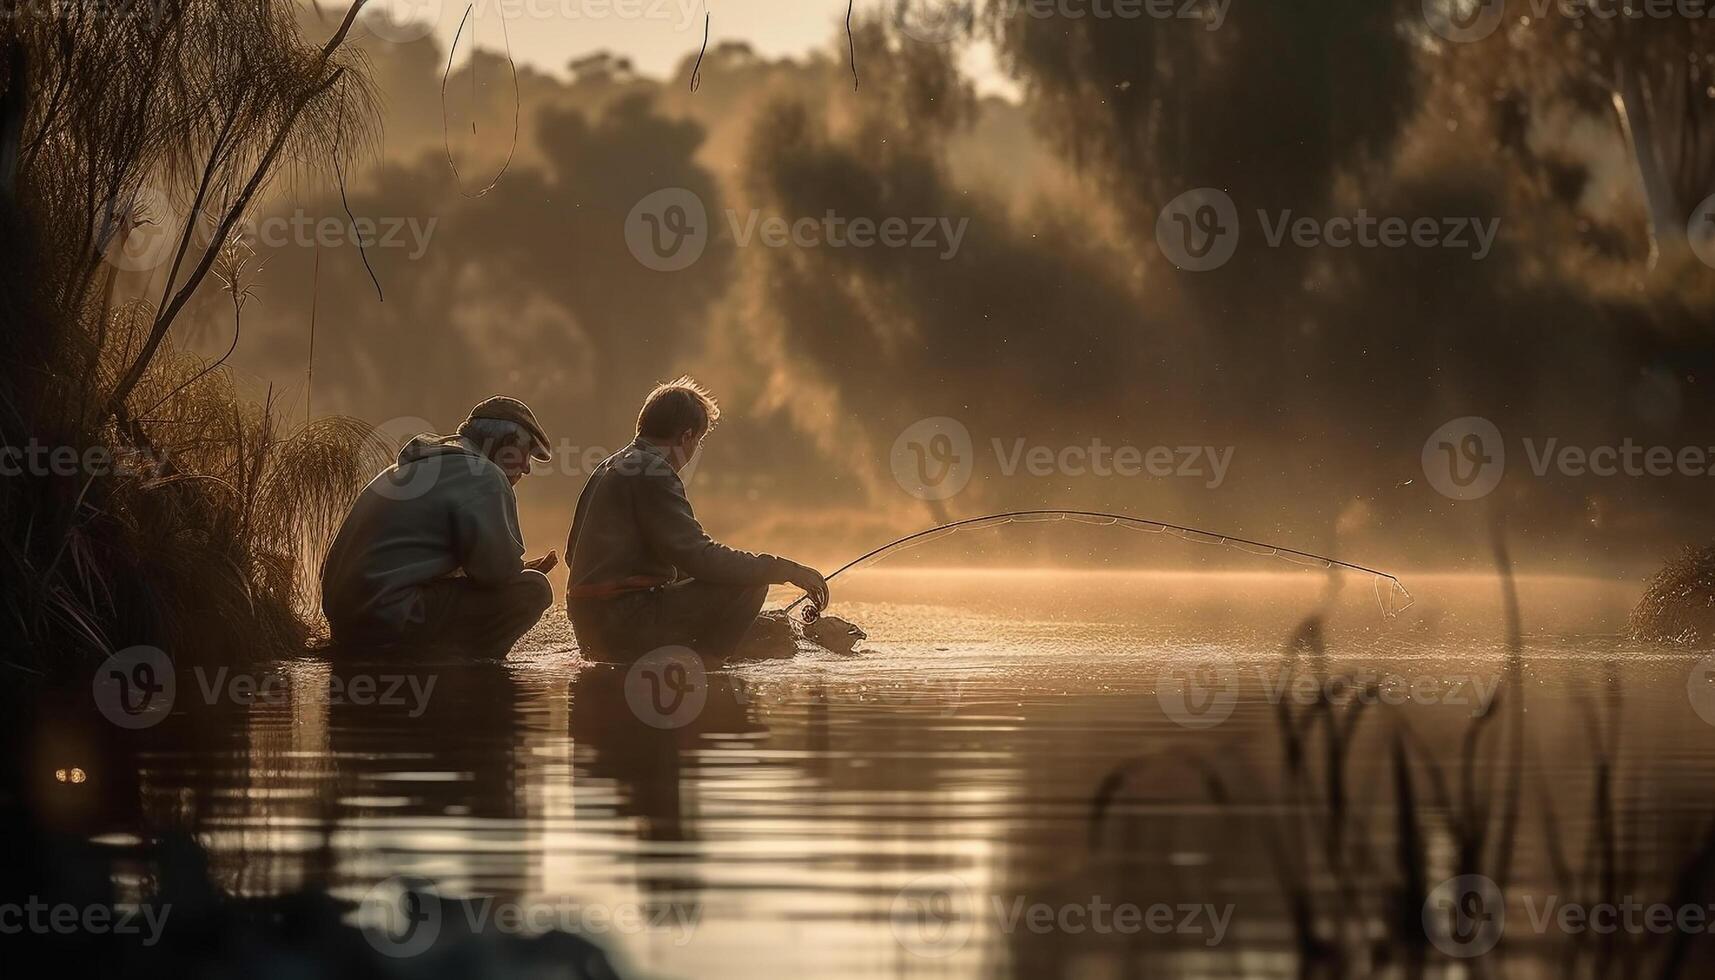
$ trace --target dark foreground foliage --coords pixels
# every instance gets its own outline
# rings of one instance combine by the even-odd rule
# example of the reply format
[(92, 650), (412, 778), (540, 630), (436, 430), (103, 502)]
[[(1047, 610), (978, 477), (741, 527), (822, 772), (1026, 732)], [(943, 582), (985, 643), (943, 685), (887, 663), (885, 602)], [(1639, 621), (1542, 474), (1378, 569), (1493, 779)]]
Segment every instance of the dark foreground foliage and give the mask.
[(1647, 641), (1680, 644), (1702, 648), (1715, 642), (1715, 545), (1701, 548), (1687, 548), (1681, 555), (1667, 563), (1651, 580), (1631, 616), (1630, 629), (1635, 638)]

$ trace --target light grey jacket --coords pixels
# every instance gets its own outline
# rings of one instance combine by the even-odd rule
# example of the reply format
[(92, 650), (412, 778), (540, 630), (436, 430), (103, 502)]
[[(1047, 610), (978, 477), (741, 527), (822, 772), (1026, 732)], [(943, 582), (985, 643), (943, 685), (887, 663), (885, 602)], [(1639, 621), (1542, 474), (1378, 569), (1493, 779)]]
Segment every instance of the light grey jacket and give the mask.
[(322, 573), (322, 609), (336, 629), (394, 628), (422, 620), (420, 586), (434, 580), (461, 573), (477, 584), (504, 584), (522, 573), (524, 550), (513, 489), (502, 470), (468, 441), (455, 436), (419, 435), (403, 448), (395, 465), (382, 472), (361, 492), (342, 524), (324, 562)]

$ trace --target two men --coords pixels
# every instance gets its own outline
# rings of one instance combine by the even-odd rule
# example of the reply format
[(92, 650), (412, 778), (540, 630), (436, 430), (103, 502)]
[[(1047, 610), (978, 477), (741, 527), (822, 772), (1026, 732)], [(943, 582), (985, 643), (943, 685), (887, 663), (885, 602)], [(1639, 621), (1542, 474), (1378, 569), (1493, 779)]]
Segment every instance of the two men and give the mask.
[(731, 653), (757, 616), (770, 584), (791, 584), (805, 590), (820, 607), (828, 603), (828, 584), (815, 569), (785, 558), (736, 550), (712, 540), (695, 517), (680, 475), (721, 416), (715, 400), (690, 377), (682, 377), (652, 390), (638, 415), (635, 441), (596, 466), (579, 498), (567, 547), (570, 570), (567, 611), (585, 655), (598, 659), (629, 659), (664, 646), (685, 646), (710, 657)]
[[(534, 461), (550, 461), (549, 442), (530, 410), (517, 399), (495, 396), (476, 406), (454, 436), (417, 436), (402, 450), (398, 462), (366, 486), (340, 528), (323, 568), (322, 601), (336, 644), (376, 649), (443, 644), (477, 656), (503, 656), (553, 601), (546, 574), (559, 560), (553, 552), (526, 563), (513, 488)], [(731, 653), (757, 616), (770, 584), (794, 584), (820, 606), (828, 604), (828, 586), (818, 571), (790, 559), (735, 550), (712, 540), (695, 518), (680, 475), (721, 416), (715, 400), (691, 378), (684, 377), (653, 389), (639, 414), (635, 441), (597, 466), (578, 501), (566, 554), (571, 568), (566, 609), (586, 657), (624, 660), (664, 646), (685, 646), (712, 657)]]
[(322, 604), (336, 644), (376, 651), (444, 646), (478, 657), (503, 657), (552, 603), (552, 588), (545, 574), (558, 563), (554, 552), (525, 562), (514, 488), (535, 461), (551, 460), (547, 438), (528, 407), (516, 399), (497, 395), (478, 404), (453, 436), (418, 435), (403, 448), (395, 465), (382, 472), (362, 491), (340, 527), (322, 568)]

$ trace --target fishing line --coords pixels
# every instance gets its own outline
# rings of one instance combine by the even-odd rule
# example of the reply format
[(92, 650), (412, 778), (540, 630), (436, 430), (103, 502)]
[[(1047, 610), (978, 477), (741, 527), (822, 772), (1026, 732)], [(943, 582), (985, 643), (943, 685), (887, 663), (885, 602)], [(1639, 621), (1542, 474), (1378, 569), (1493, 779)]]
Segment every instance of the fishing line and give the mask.
[[(1223, 546), (1259, 557), (1274, 557), (1297, 565), (1322, 569), (1341, 568), (1370, 575), (1383, 616), (1390, 618), (1412, 605), (1413, 598), (1397, 576), (1371, 567), (1285, 547), (1184, 526), (1109, 513), (1067, 510), (1032, 510), (1003, 513), (955, 521), (909, 534), (874, 549), (844, 564), (825, 578), (830, 581), (846, 571), (877, 561), (891, 553), (921, 546), (964, 531), (1015, 524), (1070, 522), (1094, 526), (1120, 526), (1149, 533), (1165, 533), (1185, 541)], [(800, 617), (807, 624), (814, 623), (822, 611), (813, 603), (809, 603)], [(785, 607), (787, 614), (811, 598), (807, 593)], [(1387, 595), (1382, 591), (1386, 582)]]

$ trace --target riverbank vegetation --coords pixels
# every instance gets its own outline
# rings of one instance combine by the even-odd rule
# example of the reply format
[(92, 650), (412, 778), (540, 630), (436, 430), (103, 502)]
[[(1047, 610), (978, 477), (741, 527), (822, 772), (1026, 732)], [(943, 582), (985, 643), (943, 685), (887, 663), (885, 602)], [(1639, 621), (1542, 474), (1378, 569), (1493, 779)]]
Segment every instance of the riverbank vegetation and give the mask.
[[(0, 247), (9, 258), (0, 271), (0, 329), (9, 340), (0, 367), (0, 431), (7, 454), (0, 490), (0, 626), (8, 636), (0, 663), (37, 674), (80, 669), (108, 651), (149, 643), (180, 657), (210, 658), (301, 642), (314, 627), (304, 574), (344, 505), (381, 454), (375, 438), (352, 419), (302, 419), (274, 392), (250, 401), (220, 363), (180, 353), (172, 332), (188, 309), (217, 303), (237, 340), (257, 277), (240, 232), (242, 221), (275, 180), (331, 180), (369, 144), (376, 122), (363, 64), (343, 49), (364, 0), (357, 0), (321, 40), (307, 36), (287, 0), (229, 4), (208, 0), (159, 0), (146, 4), (69, 0), (29, 6), (0, 26)], [(144, 294), (136, 280), (165, 269), (165, 289)]]

